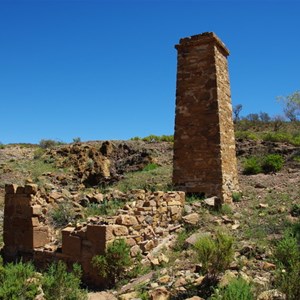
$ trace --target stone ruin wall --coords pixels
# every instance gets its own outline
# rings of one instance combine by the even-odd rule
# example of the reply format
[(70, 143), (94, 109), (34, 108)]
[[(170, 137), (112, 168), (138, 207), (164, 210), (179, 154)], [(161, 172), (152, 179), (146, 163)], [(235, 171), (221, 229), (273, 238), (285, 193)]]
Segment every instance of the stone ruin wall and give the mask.
[(204, 193), (208, 196), (217, 196), (224, 202), (232, 202), (232, 192), (238, 190), (237, 168), (234, 133), (227, 59), (229, 51), (214, 33), (206, 33), (182, 39), (176, 47), (178, 54), (176, 102), (175, 134), (174, 139), (173, 182), (176, 189), (191, 193)]
[(58, 260), (64, 260), (70, 267), (75, 261), (82, 265), (84, 281), (95, 286), (103, 283), (96, 270), (90, 262), (95, 255), (104, 254), (107, 245), (115, 239), (123, 238), (131, 248), (131, 256), (135, 257), (139, 252), (146, 254), (158, 244), (158, 239), (168, 236), (172, 231), (178, 228), (178, 223), (181, 219), (186, 195), (182, 192), (159, 192), (149, 193), (142, 190), (131, 191), (128, 202), (117, 216), (104, 218), (98, 217), (91, 218), (85, 223), (79, 223), (75, 226), (68, 226), (61, 231), (61, 245), (58, 246), (54, 228), (49, 224), (47, 215), (50, 208), (48, 201), (41, 194), (37, 185), (29, 184), (24, 186), (6, 185), (4, 216), (4, 241), (3, 256), (7, 262), (21, 257), (25, 260), (33, 260), (37, 266), (43, 268), (53, 261)]

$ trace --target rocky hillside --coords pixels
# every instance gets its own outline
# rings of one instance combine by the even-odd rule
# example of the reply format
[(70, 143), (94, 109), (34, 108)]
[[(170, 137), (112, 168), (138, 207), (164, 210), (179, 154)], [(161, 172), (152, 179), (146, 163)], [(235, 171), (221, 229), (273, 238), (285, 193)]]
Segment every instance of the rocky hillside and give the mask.
[[(241, 193), (234, 196), (234, 203), (216, 209), (214, 199), (201, 199), (192, 196), (186, 198), (185, 211), (181, 225), (165, 240), (147, 254), (147, 268), (137, 274), (127, 284), (121, 283), (109, 291), (90, 294), (90, 299), (114, 299), (118, 297), (122, 299), (208, 299), (217, 290), (212, 288), (217, 284), (220, 291), (234, 278), (241, 278), (251, 285), (254, 294), (257, 299), (285, 299), (276, 282), (277, 267), (274, 258), (274, 248), (278, 240), (282, 238), (284, 231), (293, 224), (300, 223), (297, 209), (300, 205), (299, 201), (300, 169), (300, 149), (290, 144), (240, 139), (237, 143), (237, 153), (239, 160), (239, 177)], [(3, 188), (6, 183), (36, 182), (46, 194), (49, 190), (54, 197), (70, 199), (71, 203), (79, 203), (84, 213), (91, 203), (96, 203), (100, 208), (102, 202), (107, 206), (108, 200), (122, 197), (129, 189), (142, 189), (150, 191), (171, 189), (172, 153), (172, 143), (165, 142), (159, 143), (136, 141), (111, 141), (109, 142), (94, 142), (63, 145), (47, 150), (34, 146), (26, 147), (18, 145), (8, 146), (0, 150), (0, 207), (3, 207)], [(219, 272), (215, 282), (206, 276), (204, 267), (197, 257), (195, 246), (196, 241), (203, 236), (216, 237), (219, 230), (225, 231), (234, 238), (234, 255), (226, 269)], [(266, 174), (243, 175), (243, 163), (246, 158), (254, 155), (263, 157), (270, 153), (280, 154), (284, 161), (283, 168), (279, 171)], [(78, 195), (85, 195), (80, 200)], [(0, 218), (4, 217), (1, 209)]]

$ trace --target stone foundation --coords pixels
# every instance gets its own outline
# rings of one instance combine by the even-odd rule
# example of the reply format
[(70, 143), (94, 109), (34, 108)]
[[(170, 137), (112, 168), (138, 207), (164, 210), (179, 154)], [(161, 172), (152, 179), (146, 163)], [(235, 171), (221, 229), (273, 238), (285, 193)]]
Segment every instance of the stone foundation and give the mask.
[(6, 185), (4, 220), (4, 241), (3, 256), (7, 262), (21, 257), (25, 260), (32, 259), (37, 266), (43, 268), (53, 261), (62, 259), (69, 266), (76, 262), (82, 266), (84, 282), (94, 285), (101, 285), (103, 280), (92, 265), (91, 261), (94, 256), (104, 254), (108, 244), (117, 239), (125, 239), (131, 250), (131, 256), (135, 257), (139, 252), (146, 254), (158, 244), (159, 239), (168, 235), (175, 229), (181, 219), (186, 195), (182, 192), (159, 192), (149, 193), (142, 190), (131, 191), (128, 195), (128, 201), (120, 211), (118, 215), (109, 217), (97, 216), (88, 219), (88, 222), (79, 223), (75, 226), (69, 225), (61, 231), (61, 243), (57, 242), (55, 231), (49, 223), (47, 215), (53, 204), (49, 204), (49, 198), (41, 193), (36, 185), (32, 184), (24, 186)]

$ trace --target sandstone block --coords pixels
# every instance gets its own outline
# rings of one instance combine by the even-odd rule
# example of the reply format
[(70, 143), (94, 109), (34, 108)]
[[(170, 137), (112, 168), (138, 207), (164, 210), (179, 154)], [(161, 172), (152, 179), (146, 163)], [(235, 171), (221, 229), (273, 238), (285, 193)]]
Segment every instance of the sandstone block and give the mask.
[(30, 183), (32, 184), (26, 184), (24, 189), (24, 193), (27, 194), (36, 194), (38, 190), (38, 185), (36, 184)]
[(199, 214), (195, 213), (194, 213), (187, 215), (182, 217), (182, 218), (184, 222), (185, 223), (191, 225), (197, 225), (199, 222)]
[(116, 223), (120, 225), (131, 226), (138, 225), (138, 222), (135, 216), (127, 215), (121, 215), (116, 219)]
[(33, 228), (33, 247), (36, 248), (43, 247), (48, 243), (50, 242), (48, 228), (47, 226), (39, 226), (41, 227), (37, 227)]
[(5, 187), (5, 193), (8, 194), (15, 194), (18, 186), (15, 184), (6, 184)]
[(35, 205), (31, 207), (31, 214), (34, 216), (38, 216), (42, 215), (42, 206), (40, 205)]
[(18, 186), (16, 190), (16, 194), (25, 194), (25, 188), (21, 186)]
[(122, 225), (114, 225), (113, 228), (113, 232), (115, 236), (123, 236), (128, 235), (129, 232), (127, 227)]
[(36, 227), (40, 225), (40, 223), (38, 217), (32, 217), (31, 220), (32, 227)]
[(74, 258), (79, 258), (81, 254), (81, 240), (78, 236), (74, 236), (65, 234), (62, 237), (62, 253), (66, 255), (72, 256)]

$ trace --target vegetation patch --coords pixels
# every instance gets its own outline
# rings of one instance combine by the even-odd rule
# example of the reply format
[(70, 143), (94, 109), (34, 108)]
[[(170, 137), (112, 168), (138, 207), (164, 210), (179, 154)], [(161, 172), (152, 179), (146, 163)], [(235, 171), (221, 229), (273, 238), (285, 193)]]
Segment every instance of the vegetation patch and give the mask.
[(219, 288), (215, 289), (214, 294), (208, 299), (213, 300), (253, 300), (255, 299), (251, 288), (251, 285), (241, 278), (236, 278), (231, 281), (228, 285), (224, 287), (219, 289)]
[(202, 237), (197, 241), (195, 245), (195, 249), (199, 263), (201, 263), (204, 274), (208, 274), (213, 277), (217, 276), (228, 268), (233, 259), (234, 254), (233, 245), (233, 237), (221, 232), (217, 232), (215, 237), (207, 236)]
[(95, 256), (92, 260), (93, 265), (99, 270), (99, 276), (107, 280), (107, 286), (112, 287), (117, 281), (126, 277), (126, 272), (128, 268), (132, 265), (132, 260), (130, 256), (130, 247), (126, 243), (124, 239), (116, 239), (112, 243), (108, 245), (105, 255), (99, 255)]

